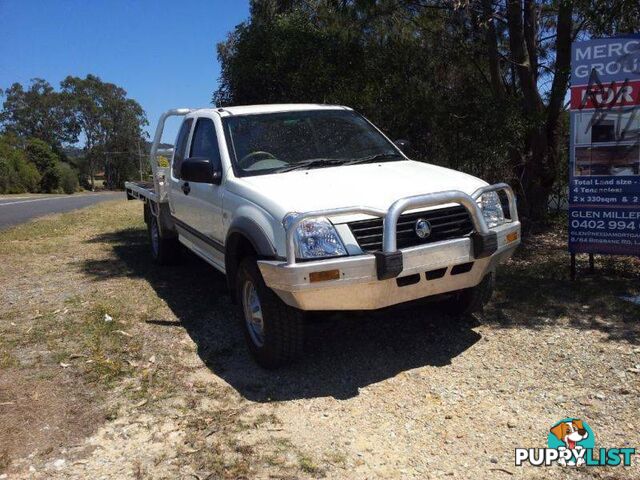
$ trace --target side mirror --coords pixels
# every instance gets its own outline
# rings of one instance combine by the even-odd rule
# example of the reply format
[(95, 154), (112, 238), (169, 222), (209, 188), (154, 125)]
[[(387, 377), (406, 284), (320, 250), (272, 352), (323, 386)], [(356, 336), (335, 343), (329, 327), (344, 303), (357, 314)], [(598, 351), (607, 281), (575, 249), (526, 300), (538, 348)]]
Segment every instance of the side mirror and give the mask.
[(211, 159), (203, 157), (191, 157), (184, 160), (181, 165), (180, 174), (182, 180), (188, 182), (212, 184), (220, 184), (222, 179), (222, 172), (220, 168), (215, 165)]
[(412, 146), (410, 141), (403, 139), (398, 139), (394, 141), (394, 143), (404, 154), (410, 157), (411, 157), (413, 152), (412, 150)]

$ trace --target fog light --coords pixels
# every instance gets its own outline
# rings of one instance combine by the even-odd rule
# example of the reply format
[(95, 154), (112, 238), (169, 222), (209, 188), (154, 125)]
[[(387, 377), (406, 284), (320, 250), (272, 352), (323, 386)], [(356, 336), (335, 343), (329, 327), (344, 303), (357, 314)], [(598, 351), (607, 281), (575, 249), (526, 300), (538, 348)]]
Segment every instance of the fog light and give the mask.
[(340, 279), (340, 273), (339, 269), (333, 269), (335, 270), (330, 270), (317, 272), (313, 272), (309, 274), (309, 280), (311, 283), (324, 281), (335, 280)]

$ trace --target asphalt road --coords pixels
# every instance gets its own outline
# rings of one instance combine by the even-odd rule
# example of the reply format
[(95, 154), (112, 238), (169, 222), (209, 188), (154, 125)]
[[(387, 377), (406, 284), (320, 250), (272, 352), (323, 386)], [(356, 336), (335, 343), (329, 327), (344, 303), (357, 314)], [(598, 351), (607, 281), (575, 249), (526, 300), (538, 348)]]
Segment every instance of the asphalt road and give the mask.
[(103, 192), (101, 193), (82, 193), (70, 195), (46, 195), (30, 196), (24, 195), (6, 196), (0, 198), (0, 229), (26, 222), (30, 219), (53, 213), (61, 213), (89, 206), (106, 200), (125, 199), (125, 192)]

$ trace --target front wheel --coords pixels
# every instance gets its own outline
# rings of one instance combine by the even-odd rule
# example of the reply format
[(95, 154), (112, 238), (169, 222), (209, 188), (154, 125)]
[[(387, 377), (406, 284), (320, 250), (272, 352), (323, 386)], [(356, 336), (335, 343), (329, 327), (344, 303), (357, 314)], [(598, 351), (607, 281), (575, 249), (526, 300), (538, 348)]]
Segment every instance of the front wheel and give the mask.
[(443, 305), (445, 311), (451, 315), (462, 316), (469, 315), (476, 312), (481, 312), (484, 307), (492, 297), (495, 283), (495, 273), (488, 273), (477, 286), (454, 292), (453, 296), (445, 301)]
[(247, 344), (250, 352), (260, 366), (270, 369), (277, 368), (294, 360), (302, 354), (304, 331), (304, 319), (303, 312), (287, 305), (271, 290), (265, 285), (254, 258), (245, 258), (241, 263), (238, 270), (236, 288), (242, 312), (242, 324)]

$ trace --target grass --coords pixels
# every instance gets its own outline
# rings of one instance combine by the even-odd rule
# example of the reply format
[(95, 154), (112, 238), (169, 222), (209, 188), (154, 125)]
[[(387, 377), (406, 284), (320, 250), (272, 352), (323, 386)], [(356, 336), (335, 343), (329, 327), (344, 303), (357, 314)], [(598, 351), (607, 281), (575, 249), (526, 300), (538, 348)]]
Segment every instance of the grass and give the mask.
[(324, 470), (318, 466), (312, 458), (308, 455), (300, 454), (298, 458), (298, 464), (301, 470), (305, 473), (315, 476), (324, 476)]
[(347, 459), (346, 455), (342, 452), (336, 451), (332, 451), (326, 454), (325, 453), (325, 458), (328, 463), (338, 466), (342, 466), (346, 463)]
[[(109, 387), (115, 379), (128, 373), (131, 369), (128, 361), (140, 359), (141, 342), (127, 332), (129, 322), (116, 319), (126, 317), (130, 308), (121, 301), (114, 299), (107, 301), (94, 294), (86, 297), (84, 302), (91, 307), (76, 308), (72, 307), (67, 309), (65, 314), (49, 312), (38, 317), (15, 346), (30, 347), (43, 344), (51, 354), (51, 359), (58, 364), (77, 364), (82, 360), (81, 368), (91, 382), (103, 383), (105, 387)], [(4, 350), (0, 360), (0, 365), (4, 365), (12, 357), (10, 352)], [(115, 319), (110, 322), (104, 321), (107, 314)]]
[[(262, 461), (262, 451), (254, 445), (240, 440), (246, 431), (281, 423), (275, 415), (263, 413), (245, 418), (236, 398), (229, 396), (228, 390), (207, 382), (189, 380), (190, 368), (184, 366), (179, 356), (196, 357), (197, 346), (188, 342), (175, 343), (175, 331), (183, 339), (185, 330), (153, 325), (157, 321), (180, 324), (167, 304), (152, 286), (118, 255), (117, 248), (147, 249), (141, 207), (137, 202), (106, 202), (87, 209), (39, 219), (33, 222), (0, 232), (0, 260), (3, 264), (0, 280), (6, 287), (1, 294), (8, 301), (0, 302), (0, 375), (14, 366), (16, 379), (38, 382), (64, 381), (66, 386), (86, 395), (91, 408), (99, 407), (98, 419), (108, 422), (125, 421), (143, 411), (169, 418), (184, 418), (184, 446), (179, 447), (179, 461), (212, 478), (252, 478), (254, 465)], [(149, 475), (149, 464), (140, 462), (130, 467), (133, 477)], [(143, 253), (136, 267), (154, 274), (154, 267), (148, 258)], [(39, 451), (52, 451), (59, 446), (42, 437)], [(210, 353), (216, 357), (233, 354), (232, 348), (223, 346)], [(156, 460), (159, 464), (174, 458), (174, 453), (161, 453)], [(5, 453), (6, 458), (30, 453), (14, 451)], [(311, 462), (302, 461), (309, 472), (316, 471)], [(283, 444), (276, 447), (281, 451), (292, 450), (292, 446)], [(292, 465), (282, 465), (282, 470), (291, 471)]]
[(11, 461), (7, 452), (3, 449), (1, 450), (0, 451), (0, 473), (4, 472), (9, 466)]
[(632, 303), (622, 300), (621, 296), (634, 296), (640, 294), (640, 285), (637, 280), (640, 275), (640, 259), (632, 257), (623, 257), (596, 255), (596, 272), (592, 276), (585, 268), (585, 256), (583, 254), (576, 282), (570, 280), (569, 261), (564, 230), (566, 218), (560, 215), (544, 231), (527, 238), (508, 267), (498, 271), (497, 291), (484, 319), (489, 322), (495, 322), (507, 327), (524, 327), (534, 329), (542, 328), (550, 322), (564, 322), (577, 329), (589, 328), (604, 331), (611, 339), (635, 342), (640, 341), (640, 334), (637, 323), (639, 308)]
[(0, 369), (6, 369), (12, 367), (19, 365), (16, 359), (9, 350), (5, 350), (3, 349), (0, 353)]
[(90, 236), (92, 232), (107, 232), (123, 228), (140, 228), (144, 226), (141, 215), (137, 218), (131, 215), (131, 209), (118, 209), (112, 207), (122, 202), (105, 202), (97, 206), (66, 213), (47, 216), (19, 226), (5, 230), (0, 233), (0, 255), (42, 254), (56, 252), (71, 246), (75, 243), (64, 239), (81, 240)]
[[(90, 374), (94, 380), (105, 382), (109, 384), (122, 375), (126, 374), (131, 368), (126, 360), (140, 360), (141, 343), (126, 331), (127, 322), (118, 320), (123, 315), (127, 315), (128, 306), (116, 301), (108, 302), (99, 302), (95, 305), (83, 316), (81, 324), (82, 351), (87, 353), (91, 362), (87, 363)], [(108, 318), (114, 318), (107, 322)]]
[[(4, 286), (0, 291), (0, 374), (6, 386), (27, 384), (34, 387), (54, 381), (77, 393), (77, 398), (87, 398), (87, 405), (74, 405), (74, 409), (100, 409), (107, 400), (109, 390), (129, 384), (144, 383), (144, 369), (133, 368), (132, 364), (141, 363), (145, 342), (134, 332), (141, 316), (148, 311), (137, 303), (141, 297), (129, 280), (97, 282), (91, 280), (82, 266), (83, 258), (107, 258), (110, 264), (118, 264), (109, 242), (95, 241), (98, 235), (124, 227), (142, 229), (144, 225), (139, 210), (133, 205), (122, 208), (124, 202), (106, 202), (87, 209), (47, 217), (0, 232), (0, 282)], [(21, 444), (19, 431), (9, 440), (0, 431), (0, 444), (12, 445), (13, 451), (4, 451), (7, 456), (17, 455)], [(49, 441), (44, 430), (39, 451), (47, 451)], [(25, 397), (18, 391), (12, 392), (10, 387), (4, 394), (11, 399)], [(111, 411), (105, 406), (104, 418), (114, 418), (117, 414), (116, 407)], [(113, 321), (105, 322), (105, 313), (113, 317)], [(29, 427), (18, 421), (14, 428)], [(151, 310), (157, 303), (148, 301)]]

